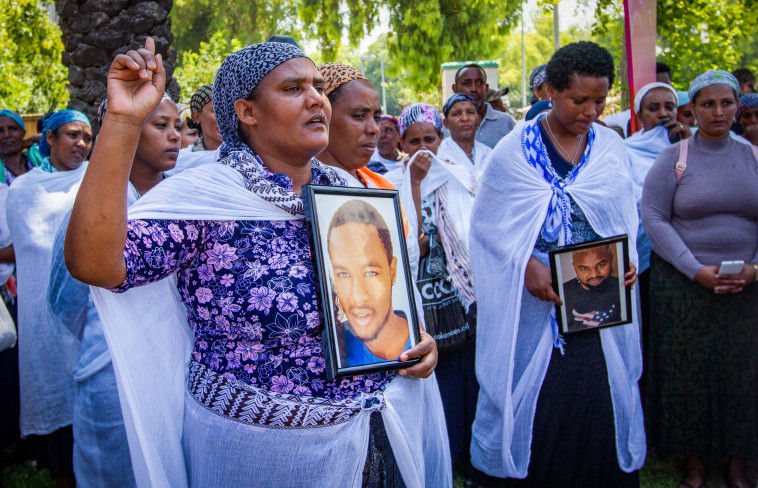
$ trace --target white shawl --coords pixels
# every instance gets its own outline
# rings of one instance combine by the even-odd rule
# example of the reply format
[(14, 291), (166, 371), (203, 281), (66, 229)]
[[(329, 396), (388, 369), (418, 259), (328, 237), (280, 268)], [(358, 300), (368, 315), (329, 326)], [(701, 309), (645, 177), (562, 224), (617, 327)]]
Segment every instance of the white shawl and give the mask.
[(447, 137), (442, 140), (437, 153), (438, 157), (443, 160), (454, 161), (459, 164), (463, 165), (467, 164), (473, 168), (477, 179), (483, 174), (489, 162), (488, 157), (491, 153), (493, 149), (476, 140), (474, 144), (474, 163), (472, 164), (469, 158), (458, 144), (454, 141), (452, 137)]
[(62, 354), (53, 338), (46, 300), (52, 256), (53, 241), (61, 222), (72, 206), (87, 165), (83, 163), (77, 170), (49, 173), (36, 168), (14, 180), (11, 186), (7, 201), (7, 217), (16, 257), (18, 284), (18, 329), (21, 408), (20, 428), (22, 436), (48, 434), (72, 423), (75, 386), (74, 378), (65, 368)]
[[(634, 190), (636, 207), (639, 215), (642, 192), (646, 176), (659, 154), (665, 149), (671, 145), (666, 128), (658, 126), (648, 131), (638, 132), (624, 140), (627, 152)], [(639, 273), (646, 271), (649, 267), (652, 244), (640, 222), (637, 237), (637, 248), (639, 256)]]
[[(187, 324), (187, 313), (176, 288), (175, 278), (171, 276), (158, 282), (117, 294), (93, 287), (93, 297), (101, 317), (116, 373), (137, 485), (173, 488), (188, 486), (187, 471), (182, 445), (187, 366), (193, 344), (193, 335)], [(249, 482), (259, 486), (327, 486), (329, 479), (350, 481), (348, 485), (359, 486), (365, 454), (349, 447), (356, 444), (366, 446), (370, 411), (366, 411), (345, 424), (328, 427), (285, 431), (247, 426), (229, 421), (218, 425), (228, 425), (230, 430), (250, 429), (244, 444), (235, 443), (222, 452), (208, 455), (225, 457), (225, 462), (249, 466)], [(382, 410), (385, 427), (406, 485), (410, 487), (453, 486), (443, 413), (436, 382), (433, 377), (426, 380), (395, 378), (385, 391), (386, 408)], [(290, 220), (298, 218), (270, 204), (246, 189), (241, 174), (232, 168), (221, 164), (208, 164), (186, 171), (170, 178), (152, 190), (129, 209), (129, 219)], [(260, 461), (267, 453), (281, 451), (284, 438), (294, 456), (275, 465)], [(314, 447), (321, 446), (335, 438), (328, 453)], [(223, 472), (223, 467), (213, 465), (208, 468)], [(223, 439), (225, 432), (220, 430), (215, 436)]]
[[(8, 226), (6, 208), (9, 189), (9, 186), (2, 183), (0, 183), (0, 248), (4, 248), (12, 244), (10, 230)], [(3, 286), (13, 273), (14, 267), (14, 263), (0, 263), (0, 286)]]
[[(528, 471), (534, 416), (539, 392), (546, 373), (554, 342), (551, 320), (552, 304), (534, 299), (524, 288), (525, 269), (546, 216), (553, 191), (542, 175), (526, 161), (521, 142), (522, 130), (509, 133), (494, 149), (489, 166), (482, 178), (473, 213), (470, 241), (472, 266), (478, 303), (478, 322), (476, 352), (476, 370), (481, 389), (473, 431), (471, 451), (474, 466), (492, 476), (524, 478)], [(596, 136), (590, 159), (567, 190), (584, 212), (593, 228), (599, 235), (606, 237), (625, 233), (629, 235), (631, 261), (637, 262), (635, 243), (638, 221), (626, 155), (622, 140), (610, 130), (595, 123)], [(632, 324), (605, 329), (600, 332), (613, 403), (618, 459), (621, 469), (630, 472), (643, 466), (646, 449), (642, 414), (637, 381), (642, 369), (637, 320)]]
[(180, 150), (175, 167), (165, 173), (171, 177), (172, 176), (189, 169), (206, 164), (212, 163), (217, 161), (219, 157), (219, 149), (213, 150), (208, 150), (192, 151), (192, 145)]

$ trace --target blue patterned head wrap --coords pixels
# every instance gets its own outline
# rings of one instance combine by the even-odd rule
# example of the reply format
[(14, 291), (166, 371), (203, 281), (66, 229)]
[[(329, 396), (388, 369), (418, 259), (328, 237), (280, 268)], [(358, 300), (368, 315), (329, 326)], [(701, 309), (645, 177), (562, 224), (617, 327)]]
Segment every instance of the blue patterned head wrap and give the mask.
[(303, 57), (308, 58), (301, 49), (288, 43), (274, 42), (266, 42), (251, 45), (234, 52), (225, 58), (216, 75), (213, 92), (213, 102), (214, 110), (223, 142), (220, 151), (220, 157), (224, 157), (235, 151), (249, 151), (248, 146), (240, 139), (238, 131), (239, 121), (233, 106), (237, 100), (247, 98), (266, 75), (279, 65), (291, 59)]
[(462, 93), (455, 93), (447, 100), (443, 106), (443, 113), (446, 119), (450, 111), (455, 104), (463, 101), (472, 103), (477, 110), (478, 108), (477, 103), (470, 95)]
[[(529, 89), (532, 90), (542, 85), (546, 80), (546, 64), (543, 64), (535, 68), (530, 75), (529, 84)], [(532, 95), (530, 98), (530, 104), (535, 105), (539, 100), (536, 96)]]
[(443, 132), (443, 120), (441, 115), (437, 109), (431, 105), (424, 103), (414, 103), (404, 108), (399, 117), (399, 128), (401, 136), (405, 137), (405, 133), (410, 126), (418, 122), (427, 122), (435, 126), (438, 132)]
[(91, 127), (89, 120), (85, 114), (76, 110), (67, 109), (56, 112), (46, 119), (43, 126), (42, 135), (39, 144), (40, 153), (45, 157), (50, 157), (50, 147), (47, 141), (47, 133), (50, 131), (54, 131), (66, 123), (75, 122), (80, 122), (85, 124), (89, 127)]
[(546, 64), (542, 64), (534, 69), (530, 75), (529, 86), (530, 90), (536, 88), (542, 85), (546, 80)]
[(697, 76), (692, 82), (689, 87), (688, 92), (690, 100), (694, 100), (697, 93), (704, 88), (716, 84), (725, 84), (734, 90), (736, 98), (739, 98), (739, 82), (732, 74), (724, 70), (709, 70)]
[(23, 120), (19, 114), (11, 110), (7, 109), (2, 109), (0, 112), (0, 116), (4, 116), (10, 118), (20, 126), (22, 130), (26, 131), (26, 127)]
[(737, 118), (747, 109), (754, 108), (758, 108), (758, 94), (753, 93), (749, 93), (740, 97), (738, 110), (737, 114)]

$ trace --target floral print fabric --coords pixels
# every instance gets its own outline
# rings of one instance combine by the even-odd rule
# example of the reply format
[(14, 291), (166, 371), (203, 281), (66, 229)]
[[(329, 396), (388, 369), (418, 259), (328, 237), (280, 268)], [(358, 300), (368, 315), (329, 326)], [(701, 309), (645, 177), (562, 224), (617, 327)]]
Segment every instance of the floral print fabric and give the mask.
[(314, 396), (340, 400), (383, 389), (395, 373), (386, 372), (327, 380), (321, 338), (323, 320), (320, 310), (319, 282), (312, 265), (308, 230), (304, 221), (207, 221), (185, 220), (130, 220), (124, 254), (127, 266), (127, 279), (115, 292), (163, 279), (176, 271), (177, 286), (195, 336), (193, 359), (227, 378), (279, 393)]

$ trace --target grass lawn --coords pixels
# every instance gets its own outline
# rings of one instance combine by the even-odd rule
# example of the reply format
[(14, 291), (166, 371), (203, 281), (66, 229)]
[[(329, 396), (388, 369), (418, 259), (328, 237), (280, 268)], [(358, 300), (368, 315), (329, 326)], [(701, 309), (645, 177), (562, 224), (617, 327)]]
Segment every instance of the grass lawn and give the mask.
[[(55, 488), (55, 482), (50, 476), (48, 470), (39, 470), (25, 464), (4, 467), (0, 479), (0, 486), (7, 488)], [(645, 465), (640, 473), (640, 488), (677, 488), (680, 475), (678, 467), (675, 463), (666, 463), (657, 459), (654, 455), (649, 455)], [(719, 466), (709, 466), (710, 477), (708, 485), (711, 488), (727, 488), (727, 484), (723, 480), (721, 476), (721, 470)], [(750, 466), (750, 470), (755, 479), (758, 475), (758, 463), (754, 462)], [(457, 475), (454, 480), (454, 488), (463, 488), (463, 480)]]
[(40, 470), (26, 464), (17, 465), (6, 466), (2, 471), (2, 476), (0, 479), (0, 486), (7, 488), (54, 488), (56, 484), (49, 474), (48, 470)]

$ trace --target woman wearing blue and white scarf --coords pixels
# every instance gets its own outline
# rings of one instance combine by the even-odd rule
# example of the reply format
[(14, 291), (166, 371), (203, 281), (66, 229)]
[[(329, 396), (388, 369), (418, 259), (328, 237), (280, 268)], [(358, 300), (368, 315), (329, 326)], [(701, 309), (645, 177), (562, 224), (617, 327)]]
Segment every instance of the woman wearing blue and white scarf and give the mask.
[(471, 449), (473, 466), (481, 471), (484, 486), (497, 484), (497, 478), (526, 478), (514, 486), (611, 487), (638, 486), (637, 471), (643, 465), (646, 449), (642, 413), (637, 382), (641, 372), (641, 360), (638, 323), (559, 337), (554, 305), (560, 301), (553, 290), (547, 260), (550, 249), (621, 234), (629, 234), (631, 271), (624, 276), (627, 287), (635, 282), (637, 216), (632, 185), (623, 143), (614, 132), (594, 122), (603, 111), (608, 90), (614, 79), (613, 60), (607, 51), (593, 43), (580, 42), (558, 49), (546, 68), (548, 89), (554, 107), (546, 114), (526, 123), (521, 130), (512, 132), (494, 149), (489, 166), (480, 179), (470, 234), (471, 259), (478, 305), (476, 368), (480, 391)]
[(163, 182), (127, 210), (124, 200), (131, 158), (140, 123), (162, 98), (166, 73), (149, 37), (144, 48), (115, 57), (108, 79), (108, 109), (95, 152), (69, 223), (65, 253), (71, 274), (82, 281), (113, 289), (117, 294), (91, 287), (119, 382), (119, 390), (137, 486), (351, 486), (375, 482), (412, 487), (453, 485), (440, 398), (432, 372), (436, 362), (436, 347), (427, 333), (409, 353), (423, 358), (409, 370), (327, 380), (324, 370), (321, 305), (300, 192), (304, 184), (345, 186), (345, 180), (313, 158), (327, 146), (331, 109), (323, 90), (324, 80), (300, 48), (276, 41), (252, 45), (230, 54), (218, 69), (212, 101), (223, 138), (219, 162), (191, 168)]
[(47, 313), (46, 296), (53, 244), (55, 234), (66, 214), (70, 210), (87, 165), (84, 161), (89, 153), (92, 137), (89, 122), (81, 111), (63, 110), (54, 114), (45, 121), (40, 150), (46, 158), (44, 164), (21, 175), (11, 184), (7, 199), (7, 220), (15, 254), (18, 283), (18, 321), (19, 379), (21, 402), (20, 428), (22, 437), (29, 436), (59, 456), (61, 466), (51, 466), (53, 476), (60, 479), (69, 476), (73, 477), (71, 428), (75, 387), (72, 375), (66, 371), (62, 354), (52, 336), (51, 319)]

